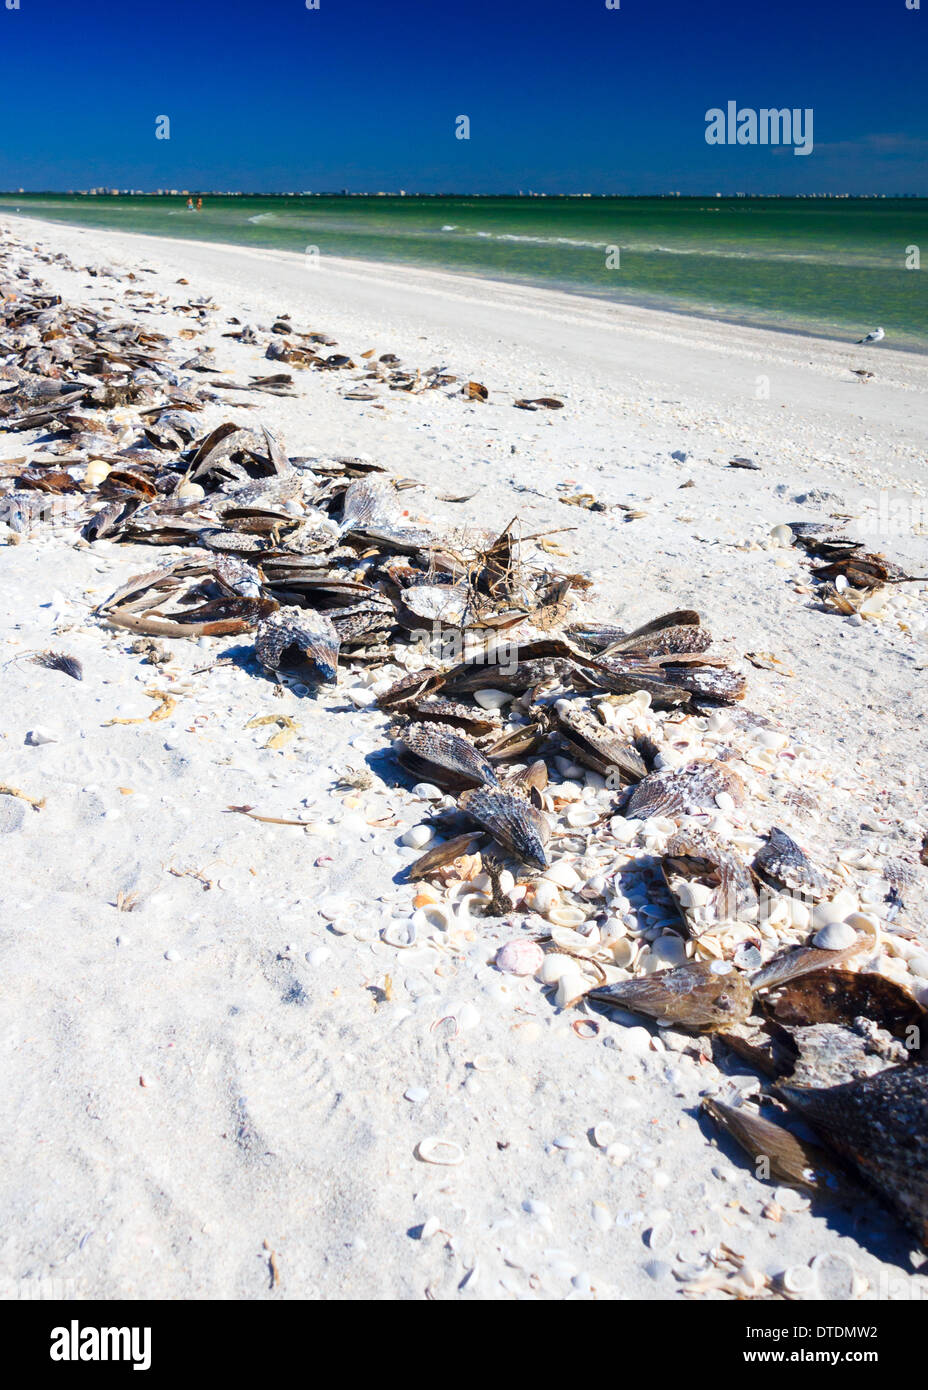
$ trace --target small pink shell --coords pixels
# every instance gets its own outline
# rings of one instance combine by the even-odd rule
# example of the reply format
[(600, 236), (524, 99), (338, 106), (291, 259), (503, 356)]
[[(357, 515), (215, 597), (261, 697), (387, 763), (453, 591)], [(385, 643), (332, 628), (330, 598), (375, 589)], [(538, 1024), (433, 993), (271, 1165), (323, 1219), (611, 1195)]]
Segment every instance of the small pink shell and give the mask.
[(502, 972), (522, 976), (534, 975), (542, 966), (544, 959), (544, 953), (536, 943), (529, 940), (517, 939), (509, 942), (500, 948), (495, 961), (497, 968)]

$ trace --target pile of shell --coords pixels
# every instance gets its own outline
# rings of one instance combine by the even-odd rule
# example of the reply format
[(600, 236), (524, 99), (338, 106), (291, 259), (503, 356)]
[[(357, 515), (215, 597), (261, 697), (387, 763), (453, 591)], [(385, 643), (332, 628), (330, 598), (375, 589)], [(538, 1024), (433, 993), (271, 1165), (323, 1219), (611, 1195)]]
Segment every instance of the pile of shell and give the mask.
[[(216, 394), (188, 375), (211, 365), (200, 355), (177, 361), (169, 342), (137, 325), (60, 304), (34, 284), (18, 285), (3, 297), (2, 416), (12, 430), (54, 426), (56, 450), (4, 468), (8, 520), (31, 499), (52, 493), (72, 498), (86, 538), (189, 547), (191, 552), (122, 585), (97, 611), (103, 623), (149, 638), (186, 638), (253, 633), (255, 657), (269, 675), (335, 683), (347, 667), (393, 721), (396, 759), (435, 814), (408, 842), (426, 850), (411, 868), (416, 910), (409, 923), (386, 929), (397, 948), (423, 938), (450, 939), (477, 914), (521, 920), (531, 934), (502, 948), (499, 968), (538, 976), (562, 1007), (631, 1009), (667, 1026), (715, 1036), (777, 1081), (772, 1103), (798, 1111), (830, 1146), (823, 1156), (778, 1121), (712, 1101), (708, 1112), (776, 1179), (834, 1197), (861, 1179), (887, 1198), (925, 1242), (928, 1238), (928, 1067), (924, 1063), (928, 954), (909, 931), (892, 925), (919, 876), (916, 856), (883, 864), (856, 850), (817, 864), (806, 850), (817, 805), (808, 787), (829, 775), (767, 719), (741, 710), (746, 678), (717, 653), (698, 612), (670, 612), (631, 632), (596, 621), (588, 611), (590, 580), (555, 568), (542, 537), (521, 537), (515, 521), (498, 534), (463, 529), (445, 533), (409, 515), (400, 485), (366, 458), (291, 458), (271, 431), (225, 423), (202, 436), (194, 417)], [(871, 576), (878, 557), (834, 548), (838, 541), (794, 528), (801, 540), (851, 580)], [(210, 307), (190, 300), (194, 319)]]

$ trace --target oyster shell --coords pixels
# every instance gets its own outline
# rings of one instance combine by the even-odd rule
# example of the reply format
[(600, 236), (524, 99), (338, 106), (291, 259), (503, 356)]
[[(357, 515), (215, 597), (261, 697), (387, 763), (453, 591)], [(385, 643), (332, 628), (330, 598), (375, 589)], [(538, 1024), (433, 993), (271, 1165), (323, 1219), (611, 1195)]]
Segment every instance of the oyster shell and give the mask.
[(752, 866), (759, 878), (774, 887), (806, 895), (816, 901), (824, 897), (830, 888), (823, 874), (815, 869), (799, 846), (782, 830), (777, 827), (771, 827), (767, 842), (756, 854)]

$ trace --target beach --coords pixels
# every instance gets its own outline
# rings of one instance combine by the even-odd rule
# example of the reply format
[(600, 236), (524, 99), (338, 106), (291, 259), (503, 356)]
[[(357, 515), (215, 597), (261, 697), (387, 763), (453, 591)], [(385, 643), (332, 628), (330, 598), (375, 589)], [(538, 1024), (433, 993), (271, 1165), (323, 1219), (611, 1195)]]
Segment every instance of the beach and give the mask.
[[(342, 783), (389, 745), (389, 716), (358, 698), (349, 674), (312, 701), (285, 686), (277, 698), (237, 660), (250, 637), (173, 642), (173, 664), (157, 670), (91, 613), (114, 589), (165, 559), (165, 547), (83, 540), (62, 517), (11, 538), (1, 547), (0, 628), (4, 637), (1, 780), (45, 804), (2, 795), (4, 1118), (9, 1153), (0, 1182), (0, 1285), (5, 1297), (499, 1299), (731, 1297), (926, 1298), (914, 1236), (880, 1205), (823, 1210), (802, 1194), (758, 1182), (746, 1159), (699, 1112), (701, 1097), (750, 1095), (761, 1083), (751, 1067), (630, 1018), (586, 1029), (535, 980), (499, 972), (495, 953), (522, 928), (478, 921), (456, 950), (383, 941), (383, 921), (409, 918), (413, 891), (400, 874), (416, 855), (400, 838), (429, 812), (407, 787)], [(920, 843), (925, 831), (925, 585), (902, 585), (876, 618), (830, 612), (815, 598), (806, 555), (770, 536), (784, 522), (909, 516), (869, 542), (915, 576), (927, 574), (928, 356), (725, 323), (438, 271), (71, 227), (0, 214), (3, 242), (55, 293), (213, 352), (218, 373), (237, 383), (285, 369), (266, 357), (271, 327), (285, 316), (304, 333), (324, 333), (358, 364), (368, 351), (486, 386), (486, 402), (450, 390), (358, 392), (356, 372), (294, 370), (295, 396), (229, 391), (203, 409), (196, 426), (268, 424), (292, 456), (366, 456), (415, 486), (400, 495), (417, 522), (550, 533), (571, 568), (592, 580), (601, 616), (631, 629), (670, 609), (698, 608), (725, 655), (746, 664), (749, 706), (786, 737), (776, 747), (807, 774), (820, 809), (804, 833), (818, 857), (866, 881), (888, 858), (912, 862), (916, 885), (894, 914), (870, 901), (888, 936), (905, 929), (906, 957), (885, 944), (872, 963), (895, 977), (928, 937)], [(81, 682), (17, 658), (64, 647), (84, 664)], [(0, 464), (33, 452), (41, 431), (0, 434)], [(422, 1162), (420, 1144), (435, 1136), (454, 1145), (455, 1163)], [(269, 749), (268, 716), (292, 720), (296, 736)], [(552, 397), (563, 409), (526, 411), (513, 402)], [(175, 703), (153, 722), (151, 689)], [(928, 1002), (928, 979), (909, 971), (912, 992)], [(256, 344), (224, 336), (250, 324)], [(294, 826), (230, 812), (241, 806)], [(602, 508), (564, 503), (588, 493)], [(201, 318), (174, 307), (202, 302)]]

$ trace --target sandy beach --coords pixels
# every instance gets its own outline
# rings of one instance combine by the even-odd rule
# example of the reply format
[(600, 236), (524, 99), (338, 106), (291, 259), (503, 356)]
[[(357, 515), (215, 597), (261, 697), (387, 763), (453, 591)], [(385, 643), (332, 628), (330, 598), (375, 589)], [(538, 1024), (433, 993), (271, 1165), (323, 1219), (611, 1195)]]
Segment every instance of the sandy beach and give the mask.
[[(532, 934), (523, 914), (474, 923), (456, 939), (398, 948), (384, 929), (412, 918), (414, 889), (403, 873), (419, 852), (402, 840), (433, 808), (389, 770), (390, 718), (366, 698), (368, 677), (349, 668), (314, 697), (254, 676), (250, 636), (170, 642), (172, 661), (156, 668), (92, 611), (123, 582), (185, 552), (177, 548), (80, 539), (79, 524), (63, 516), (13, 534), (0, 523), (1, 781), (43, 804), (1, 794), (4, 1118), (8, 1157), (0, 1177), (0, 1289), (4, 1297), (282, 1299), (928, 1298), (928, 1267), (911, 1231), (874, 1199), (843, 1209), (755, 1177), (747, 1158), (700, 1113), (702, 1098), (749, 1098), (763, 1078), (732, 1054), (640, 1019), (562, 1007), (548, 983), (497, 969), (499, 947)], [(413, 486), (399, 495), (415, 523), (552, 534), (566, 568), (591, 580), (599, 617), (631, 629), (670, 609), (698, 608), (721, 653), (748, 676), (744, 707), (765, 717), (769, 755), (747, 762), (760, 796), (734, 828), (786, 823), (763, 789), (781, 778), (812, 796), (816, 810), (796, 825), (805, 846), (879, 923), (879, 943), (860, 966), (898, 981), (928, 1005), (928, 908), (919, 851), (927, 830), (924, 684), (928, 661), (928, 584), (898, 585), (880, 612), (843, 615), (822, 605), (805, 553), (770, 532), (798, 520), (868, 525), (867, 542), (915, 576), (928, 575), (928, 356), (724, 324), (548, 291), (421, 270), (89, 230), (1, 216), (0, 246), (67, 303), (97, 308), (213, 354), (217, 370), (197, 385), (293, 371), (294, 397), (220, 390), (197, 417), (198, 436), (226, 421), (272, 428), (291, 457), (367, 456)], [(295, 370), (266, 357), (281, 317), (354, 359), (394, 353), (409, 371), (434, 368), (487, 387), (485, 403), (452, 390), (360, 392), (360, 371)], [(48, 448), (49, 433), (0, 431), (0, 466)], [(21, 658), (44, 649), (68, 650), (84, 666), (81, 682)], [(886, 863), (909, 865), (911, 886), (889, 905)], [(735, 717), (719, 733), (743, 754), (757, 735)], [(453, 1145), (454, 1164), (421, 1161), (430, 1137)], [(293, 736), (269, 748), (268, 716), (291, 721)], [(564, 409), (523, 411), (513, 401), (555, 396)], [(230, 808), (244, 806), (292, 825), (249, 819)], [(873, 517), (903, 517), (888, 535)], [(564, 504), (587, 493), (601, 508)], [(249, 324), (254, 343), (226, 336)]]

